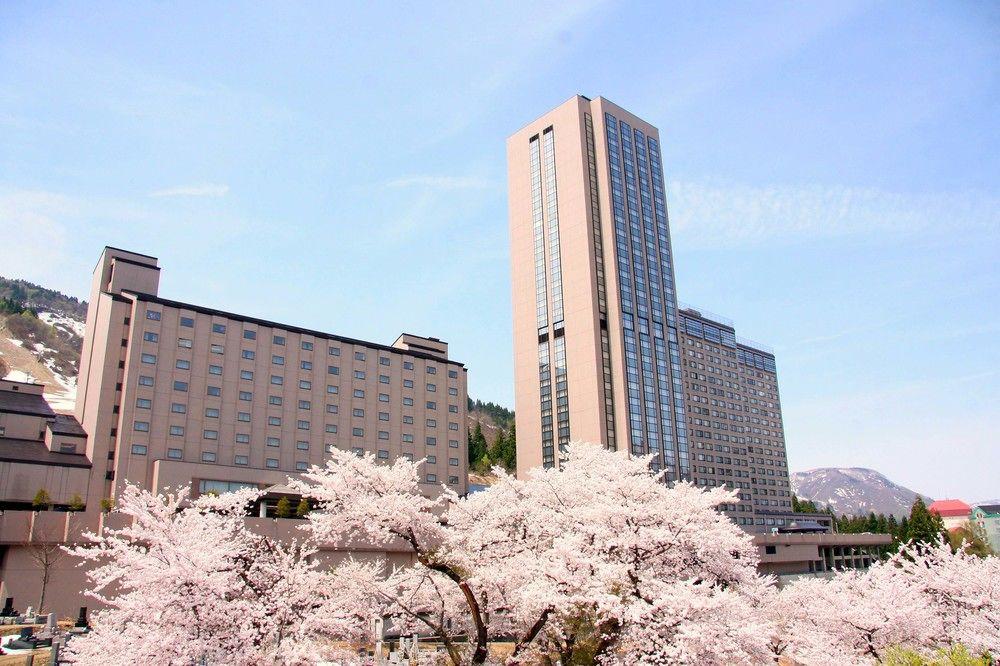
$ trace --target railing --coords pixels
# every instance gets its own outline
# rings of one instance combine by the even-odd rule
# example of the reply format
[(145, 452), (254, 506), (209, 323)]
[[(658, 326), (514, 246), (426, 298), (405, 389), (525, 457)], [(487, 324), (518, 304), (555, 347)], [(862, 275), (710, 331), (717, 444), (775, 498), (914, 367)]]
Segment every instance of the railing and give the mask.
[(734, 321), (726, 317), (722, 316), (710, 311), (689, 303), (679, 301), (678, 304), (679, 309), (692, 311), (701, 317), (732, 328), (734, 327)]

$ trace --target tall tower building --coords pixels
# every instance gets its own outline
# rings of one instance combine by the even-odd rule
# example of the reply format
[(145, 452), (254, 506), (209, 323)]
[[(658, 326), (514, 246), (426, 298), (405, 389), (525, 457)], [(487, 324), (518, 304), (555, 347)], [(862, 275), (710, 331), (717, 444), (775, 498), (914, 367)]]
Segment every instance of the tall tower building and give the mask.
[(560, 449), (572, 439), (589, 441), (636, 455), (654, 454), (654, 467), (665, 469), (667, 480), (691, 479), (680, 354), (677, 307), (659, 134), (656, 128), (606, 99), (576, 96), (516, 132), (507, 141), (515, 356), (515, 401), (518, 435), (518, 474), (541, 465), (557, 465)]

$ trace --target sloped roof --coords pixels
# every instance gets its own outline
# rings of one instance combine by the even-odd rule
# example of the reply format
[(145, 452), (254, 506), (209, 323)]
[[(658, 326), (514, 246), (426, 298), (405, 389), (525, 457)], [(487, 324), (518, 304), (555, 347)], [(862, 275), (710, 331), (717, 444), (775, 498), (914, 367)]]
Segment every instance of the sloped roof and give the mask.
[(86, 433), (75, 417), (76, 416), (65, 414), (57, 414), (54, 422), (50, 423), (49, 427), (54, 434), (76, 437), (86, 437)]
[(935, 500), (927, 509), (943, 517), (953, 517), (968, 516), (972, 508), (963, 501), (955, 499), (947, 499), (943, 500)]
[(15, 391), (0, 391), (0, 412), (36, 416), (51, 418), (55, 417), (55, 413), (42, 395), (32, 393)]
[(986, 513), (991, 514), (1000, 514), (1000, 504), (985, 504), (981, 505), (977, 505), (975, 508), (979, 509)]

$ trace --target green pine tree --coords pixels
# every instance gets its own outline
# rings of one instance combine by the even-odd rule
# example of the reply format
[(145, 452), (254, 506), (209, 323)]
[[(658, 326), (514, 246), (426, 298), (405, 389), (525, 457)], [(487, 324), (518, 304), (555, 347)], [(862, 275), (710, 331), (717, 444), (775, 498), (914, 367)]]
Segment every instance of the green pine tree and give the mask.
[(310, 510), (310, 506), (308, 502), (305, 498), (301, 498), (296, 508), (295, 512), (296, 518), (304, 518), (308, 514)]
[(934, 545), (939, 544), (943, 526), (940, 516), (929, 512), (923, 500), (918, 495), (911, 508), (907, 537), (909, 541)]
[(77, 493), (72, 497), (68, 506), (69, 510), (75, 512), (82, 511), (85, 507), (85, 503), (81, 496)]
[(276, 516), (280, 518), (289, 518), (292, 514), (291, 503), (287, 497), (281, 497), (277, 503), (276, 508)]
[(487, 453), (487, 443), (480, 424), (477, 420), (474, 430), (469, 436), (468, 452), (469, 466), (477, 470), (481, 464), (483, 458)]
[(49, 509), (51, 504), (51, 500), (47, 491), (43, 488), (38, 490), (32, 502), (32, 508), (36, 511), (45, 511)]

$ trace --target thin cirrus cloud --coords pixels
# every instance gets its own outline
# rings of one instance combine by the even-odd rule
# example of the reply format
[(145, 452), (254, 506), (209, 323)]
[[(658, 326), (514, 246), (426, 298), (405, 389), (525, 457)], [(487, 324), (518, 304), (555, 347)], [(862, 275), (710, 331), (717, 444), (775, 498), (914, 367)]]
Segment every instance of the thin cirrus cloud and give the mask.
[(472, 176), (422, 175), (412, 175), (392, 179), (386, 183), (386, 187), (395, 189), (412, 187), (435, 190), (465, 190), (488, 189), (494, 187), (495, 183), (489, 179)]
[(975, 231), (1000, 232), (1000, 196), (982, 192), (946, 192), (905, 194), (878, 189), (820, 185), (800, 186), (755, 186), (722, 182), (674, 180), (668, 185), (672, 227), (676, 234), (692, 245), (751, 245), (758, 242), (779, 240), (794, 241), (856, 235), (902, 235), (934, 232)]
[(198, 184), (196, 185), (186, 185), (163, 189), (151, 192), (149, 196), (156, 198), (177, 197), (222, 197), (228, 194), (230, 187), (225, 184)]

